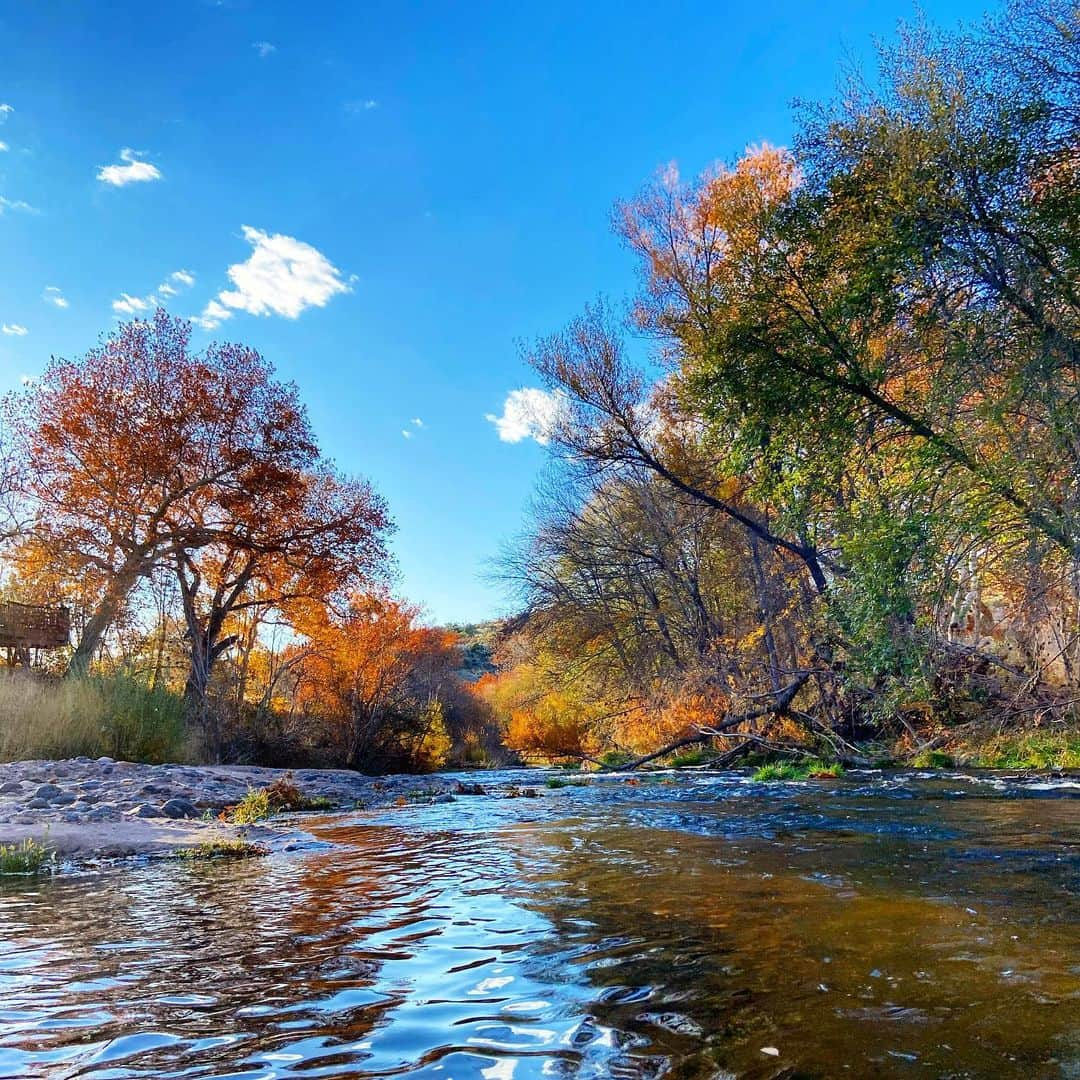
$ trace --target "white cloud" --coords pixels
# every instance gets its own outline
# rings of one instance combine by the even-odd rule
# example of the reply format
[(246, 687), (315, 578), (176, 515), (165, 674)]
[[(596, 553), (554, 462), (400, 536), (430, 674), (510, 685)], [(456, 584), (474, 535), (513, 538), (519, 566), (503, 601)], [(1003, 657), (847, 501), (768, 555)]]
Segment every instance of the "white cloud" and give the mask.
[(6, 142), (0, 141), (0, 152), (6, 152), (9, 150), (9, 146)]
[(5, 122), (9, 115), (15, 111), (12, 105), (5, 103), (0, 103), (0, 123)]
[(141, 312), (147, 311), (153, 307), (158, 306), (157, 297), (152, 295), (144, 298), (136, 297), (122, 292), (120, 298), (112, 301), (112, 308), (115, 313), (136, 315)]
[(252, 47), (257, 53), (260, 59), (265, 59), (277, 51), (276, 46), (267, 41), (257, 41), (252, 43)]
[(221, 291), (206, 307), (196, 321), (202, 327), (211, 330), (238, 310), (257, 316), (278, 315), (295, 320), (308, 307), (324, 307), (334, 295), (351, 292), (350, 285), (343, 280), (340, 271), (317, 249), (292, 237), (281, 234), (270, 234), (245, 225), (242, 229), (244, 237), (254, 249), (247, 260), (229, 267), (227, 273), (235, 288)]
[(373, 110), (379, 108), (379, 101), (375, 99), (363, 99), (359, 100), (346, 101), (344, 107), (346, 112), (356, 114)]
[(14, 336), (23, 336), (27, 335), (28, 331), (26, 327), (15, 323), (11, 324), (5, 323), (0, 328), (5, 335)]
[(411, 422), (415, 427), (420, 428), (425, 427), (424, 421), (418, 417), (414, 417)]
[(191, 287), (195, 281), (195, 275), (190, 271), (181, 269), (170, 274), (168, 279), (159, 285), (156, 291), (160, 296), (171, 297), (179, 294), (181, 287)]
[(69, 302), (59, 287), (51, 286), (47, 286), (42, 295), (42, 299), (61, 309), (65, 309), (69, 307)]
[(401, 435), (406, 439), (411, 439), (413, 436), (413, 432), (408, 429), (401, 429)]
[(34, 207), (22, 200), (12, 200), (0, 195), (0, 216), (7, 210), (29, 213), (38, 213)]
[(140, 152), (125, 147), (120, 153), (120, 158), (125, 164), (121, 165), (115, 164), (101, 167), (97, 174), (97, 179), (113, 186), (121, 187), (131, 183), (155, 181), (162, 178), (161, 172), (151, 163), (141, 160)]
[(119, 314), (137, 315), (163, 305), (163, 300), (178, 295), (182, 288), (187, 288), (194, 284), (195, 276), (191, 271), (181, 269), (170, 274), (166, 281), (162, 282), (154, 292), (144, 297), (138, 297), (125, 293), (112, 302), (113, 311)]
[(506, 397), (501, 415), (486, 414), (485, 419), (495, 425), (500, 441), (516, 443), (530, 437), (542, 446), (547, 444), (562, 412), (566, 408), (565, 395), (560, 391), (549, 392), (538, 388), (522, 388), (511, 391)]

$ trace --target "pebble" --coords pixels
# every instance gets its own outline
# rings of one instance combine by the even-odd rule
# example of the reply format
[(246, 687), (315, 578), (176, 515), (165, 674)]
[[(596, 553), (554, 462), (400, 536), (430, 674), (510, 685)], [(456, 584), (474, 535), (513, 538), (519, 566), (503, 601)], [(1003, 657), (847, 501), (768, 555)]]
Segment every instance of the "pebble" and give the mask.
[(21, 792), (22, 788), (21, 782), (17, 781), (7, 781), (0, 785), (0, 794), (7, 794)]
[(34, 793), (34, 798), (48, 800), (50, 800), (61, 794), (61, 789), (55, 784), (47, 783), (39, 786)]
[(34, 797), (29, 800), (26, 804), (27, 808), (33, 810), (40, 809), (44, 809), (49, 806), (49, 802), (46, 798)]
[(126, 812), (128, 816), (142, 818), (157, 818), (162, 816), (162, 812), (156, 807), (148, 803), (144, 803), (136, 806)]

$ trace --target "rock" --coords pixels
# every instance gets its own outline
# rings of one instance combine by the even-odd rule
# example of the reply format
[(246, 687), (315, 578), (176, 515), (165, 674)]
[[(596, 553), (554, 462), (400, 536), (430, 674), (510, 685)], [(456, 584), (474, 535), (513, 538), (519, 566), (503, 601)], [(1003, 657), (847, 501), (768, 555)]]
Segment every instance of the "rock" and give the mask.
[(480, 783), (473, 783), (471, 784), (458, 781), (454, 789), (454, 794), (458, 795), (479, 796), (487, 794), (486, 790)]
[(161, 811), (156, 807), (148, 803), (144, 803), (135, 806), (126, 812), (127, 816), (142, 818), (158, 818), (163, 816)]
[(46, 800), (50, 800), (61, 794), (61, 790), (56, 784), (46, 783), (39, 786), (34, 793), (34, 798)]
[(107, 765), (111, 765), (115, 763), (115, 759), (107, 756), (102, 756), (96, 759), (98, 764)]
[(442, 793), (433, 797), (431, 801), (434, 803), (452, 803), (456, 801), (454, 796), (447, 792), (446, 793)]
[(174, 797), (165, 802), (161, 807), (161, 811), (167, 818), (194, 818), (198, 816), (198, 810), (192, 802), (184, 798)]
[(49, 805), (48, 800), (44, 798), (34, 797), (29, 800), (26, 805), (29, 810), (46, 809)]
[(21, 792), (22, 786), (20, 782), (14, 781), (8, 781), (0, 785), (0, 794), (8, 794)]
[(70, 792), (61, 791), (52, 798), (51, 802), (55, 805), (69, 805), (76, 801), (76, 796)]

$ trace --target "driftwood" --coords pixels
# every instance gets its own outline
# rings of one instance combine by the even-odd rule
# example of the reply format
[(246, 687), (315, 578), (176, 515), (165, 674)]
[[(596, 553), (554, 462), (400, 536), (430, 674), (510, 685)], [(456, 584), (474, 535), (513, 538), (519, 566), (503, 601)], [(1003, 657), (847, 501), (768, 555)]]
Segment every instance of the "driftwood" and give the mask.
[[(715, 738), (724, 736), (731, 737), (730, 733), (741, 724), (766, 716), (776, 716), (786, 714), (796, 696), (809, 679), (812, 673), (804, 672), (777, 694), (768, 705), (727, 717), (720, 723), (673, 742), (658, 750), (619, 766), (601, 766), (602, 771), (631, 771), (685, 747), (709, 742)], [(743, 741), (720, 757), (714, 764), (721, 766), (729, 763), (746, 753), (752, 745), (761, 740), (753, 736), (742, 736)]]

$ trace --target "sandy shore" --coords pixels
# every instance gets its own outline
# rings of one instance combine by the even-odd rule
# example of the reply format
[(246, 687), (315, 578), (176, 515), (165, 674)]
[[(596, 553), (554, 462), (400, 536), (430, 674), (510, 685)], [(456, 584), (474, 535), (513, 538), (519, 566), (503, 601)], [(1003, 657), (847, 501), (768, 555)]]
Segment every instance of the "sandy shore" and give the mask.
[[(17, 843), (29, 837), (46, 843), (62, 857), (78, 861), (168, 852), (210, 840), (240, 837), (274, 849), (291, 848), (309, 840), (303, 829), (304, 815), (282, 814), (258, 826), (233, 826), (217, 820), (218, 813), (242, 799), (249, 789), (265, 787), (288, 771), (252, 766), (145, 765), (104, 758), (79, 758), (61, 761), (28, 761), (0, 764), (0, 844)], [(337, 811), (386, 806), (401, 798), (451, 799), (458, 782), (441, 776), (368, 777), (344, 770), (292, 770), (291, 777), (307, 796), (329, 799)]]

